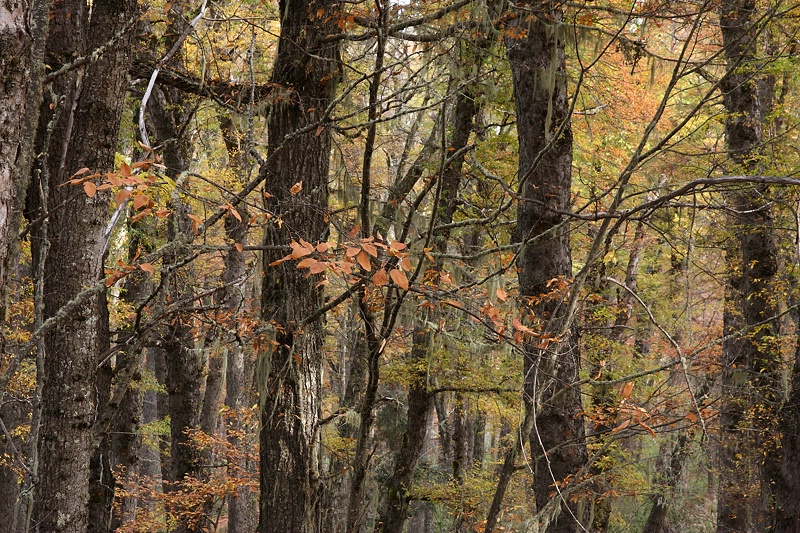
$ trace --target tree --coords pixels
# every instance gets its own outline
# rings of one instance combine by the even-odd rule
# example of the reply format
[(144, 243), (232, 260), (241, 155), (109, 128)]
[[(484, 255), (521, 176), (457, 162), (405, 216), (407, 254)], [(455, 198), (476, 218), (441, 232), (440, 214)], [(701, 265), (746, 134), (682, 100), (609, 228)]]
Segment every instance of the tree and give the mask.
[[(534, 491), (537, 511), (541, 511), (551, 498), (551, 492), (568, 483), (586, 463), (580, 388), (572, 385), (579, 377), (580, 359), (566, 296), (572, 268), (568, 221), (562, 213), (569, 212), (572, 168), (572, 138), (565, 57), (565, 36), (559, 23), (562, 19), (562, 8), (547, 3), (523, 2), (506, 25), (505, 36), (514, 87), (519, 145), (519, 197), (516, 237), (522, 242), (517, 261), (520, 292), (520, 304), (535, 334), (523, 343), (525, 396), (526, 410), (532, 411), (533, 424), (529, 436), (531, 453), (534, 457)], [(579, 505), (568, 505), (569, 497), (562, 497), (563, 501), (553, 512), (552, 519), (544, 516), (542, 525), (549, 531), (572, 531), (583, 518)]]
[(87, 195), (83, 188), (67, 184), (75, 174), (112, 171), (132, 43), (131, 23), (137, 15), (135, 2), (131, 0), (95, 2), (89, 17), (89, 7), (81, 2), (62, 2), (54, 6), (47, 43), (47, 64), (53, 71), (101, 47), (107, 48), (99, 60), (64, 74), (53, 82), (52, 93), (56, 98), (44, 101), (37, 136), (37, 187), (47, 192), (39, 215), (49, 214), (47, 239), (50, 249), (38, 259), (44, 262), (44, 301), (46, 318), (64, 314), (57, 327), (45, 333), (41, 426), (39, 437), (39, 478), (35, 507), (35, 527), (42, 531), (82, 532), (102, 524), (88, 524), (89, 462), (93, 446), (96, 409), (94, 379), (102, 354), (101, 323), (97, 310), (99, 294), (103, 289), (103, 258), (108, 245), (109, 193)]
[[(746, 185), (729, 193), (728, 198), (732, 208), (731, 222), (737, 230), (738, 243), (732, 243), (727, 253), (729, 277), (726, 300), (725, 334), (732, 337), (724, 344), (723, 399), (721, 416), (720, 487), (718, 531), (761, 529), (771, 522), (771, 493), (779, 468), (779, 459), (768, 428), (776, 419), (779, 400), (781, 356), (775, 341), (780, 334), (780, 325), (776, 318), (779, 304), (770, 293), (778, 275), (778, 252), (773, 230), (773, 212), (764, 199), (769, 196), (769, 185)], [(764, 28), (754, 2), (746, 1), (724, 4), (719, 13), (727, 70), (721, 86), (724, 106), (728, 114), (725, 124), (726, 145), (733, 164), (745, 174), (757, 174), (763, 167), (758, 158), (766, 140), (766, 121), (773, 104), (775, 78), (761, 71), (756, 62), (758, 39)], [(754, 422), (760, 431), (743, 433), (745, 427)], [(753, 479), (749, 473), (754, 471), (758, 472)]]
[(326, 0), (304, 3), (284, 1), (279, 2), (281, 31), (271, 82), (279, 88), (268, 122), (268, 160), (260, 168), (260, 176), (265, 182), (264, 207), (273, 217), (265, 229), (262, 295), (262, 320), (273, 331), (274, 343), (265, 344), (258, 384), (261, 405), (260, 468), (261, 493), (259, 531), (263, 533), (291, 530), (310, 533), (318, 530), (320, 516), (319, 501), (320, 449), (319, 430), (323, 329), (321, 309), (323, 293), (313, 276), (306, 276), (289, 262), (277, 264), (291, 243), (326, 241), (328, 234), (328, 175), (331, 140), (329, 109), (342, 68), (339, 62), (338, 41), (326, 42), (326, 37), (335, 33), (339, 2)]

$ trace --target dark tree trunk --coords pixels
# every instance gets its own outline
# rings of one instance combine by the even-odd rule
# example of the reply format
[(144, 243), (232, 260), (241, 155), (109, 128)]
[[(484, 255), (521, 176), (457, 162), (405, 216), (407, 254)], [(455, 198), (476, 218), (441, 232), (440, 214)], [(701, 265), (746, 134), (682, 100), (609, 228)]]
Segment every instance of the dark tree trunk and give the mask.
[[(538, 512), (551, 498), (554, 484), (563, 482), (584, 467), (586, 457), (580, 388), (570, 385), (579, 380), (580, 360), (574, 333), (569, 326), (564, 292), (554, 280), (570, 281), (572, 269), (568, 227), (562, 214), (570, 210), (572, 139), (567, 92), (563, 29), (559, 25), (561, 18), (560, 10), (547, 2), (520, 2), (526, 8), (509, 21), (505, 40), (511, 68), (516, 103), (519, 158), (520, 199), (516, 235), (523, 243), (517, 262), (521, 302), (529, 314), (529, 325), (539, 333), (560, 337), (549, 344), (533, 338), (524, 342), (524, 377), (526, 404), (534, 411), (533, 427), (530, 436), (531, 454), (535, 457), (533, 487)], [(568, 510), (563, 502), (546, 528), (547, 532), (570, 532), (576, 529), (575, 519), (581, 520), (579, 505), (571, 504)]]
[[(109, 199), (108, 192), (101, 192), (89, 199), (81, 187), (61, 186), (76, 171), (83, 167), (102, 172), (112, 170), (130, 60), (131, 36), (127, 33), (99, 59), (64, 76), (53, 84), (54, 93), (64, 98), (53, 102), (44, 101), (38, 136), (42, 178), (49, 180), (50, 248), (44, 267), (44, 293), (45, 317), (52, 317), (65, 305), (101, 280)], [(88, 531), (89, 461), (91, 457), (96, 398), (94, 384), (101, 345), (101, 319), (97, 314), (98, 298), (95, 294), (45, 334), (44, 379), (40, 436), (40, 479), (35, 506), (36, 527), (39, 531), (82, 532)], [(88, 17), (88, 6), (82, 1), (63, 1), (54, 6), (47, 47), (47, 63), (55, 69), (107, 42), (135, 17), (136, 2), (132, 0), (106, 0), (93, 3), (91, 23)], [(48, 130), (50, 120), (55, 122), (55, 128)]]
[[(319, 434), (317, 425), (320, 415), (323, 326), (319, 319), (306, 324), (302, 322), (322, 305), (322, 292), (315, 276), (307, 277), (291, 260), (271, 267), (286, 252), (265, 249), (262, 294), (262, 320), (274, 329), (276, 345), (262, 355), (264, 372), (258, 387), (261, 398), (260, 467), (260, 512), (259, 529), (260, 533), (285, 532), (312, 533), (320, 529), (319, 492)], [(272, 108), (268, 126), (269, 163), (260, 169), (265, 181), (265, 189), (273, 196), (266, 199), (266, 206), (275, 218), (265, 231), (265, 244), (277, 248), (301, 239), (313, 243), (328, 239), (328, 177), (331, 134), (323, 121), (340, 74), (338, 43), (319, 43), (319, 37), (337, 32), (336, 22), (339, 3), (333, 0), (302, 2), (282, 0), (279, 5), (281, 17), (281, 31), (272, 82), (284, 88), (285, 92)], [(302, 190), (292, 195), (291, 188), (302, 180)]]
[[(727, 253), (729, 274), (724, 319), (724, 334), (733, 336), (723, 344), (723, 391), (720, 418), (721, 429), (719, 454), (720, 468), (718, 516), (718, 532), (764, 530), (772, 521), (772, 492), (779, 470), (779, 451), (766, 445), (771, 439), (769, 433), (776, 422), (780, 385), (780, 348), (774, 340), (778, 337), (777, 304), (770, 291), (778, 272), (777, 248), (773, 231), (772, 211), (767, 201), (768, 187), (761, 185), (747, 185), (728, 193), (727, 199), (733, 209), (730, 222), (739, 242), (732, 242)], [(721, 4), (719, 15), (727, 68), (726, 76), (721, 85), (727, 116), (725, 131), (729, 154), (739, 173), (751, 174), (759, 172), (758, 157), (764, 137), (764, 124), (772, 103), (774, 80), (771, 76), (757, 72), (755, 45), (759, 31), (756, 1), (738, 0)], [(745, 421), (749, 409), (755, 406), (756, 419)], [(748, 427), (755, 425), (755, 432), (741, 426), (746, 423)]]
[(776, 518), (773, 533), (795, 533), (800, 531), (800, 339), (798, 339), (794, 365), (791, 378), (791, 389), (789, 397), (781, 412), (781, 427), (783, 435), (782, 446), (782, 459), (781, 478), (776, 490)]

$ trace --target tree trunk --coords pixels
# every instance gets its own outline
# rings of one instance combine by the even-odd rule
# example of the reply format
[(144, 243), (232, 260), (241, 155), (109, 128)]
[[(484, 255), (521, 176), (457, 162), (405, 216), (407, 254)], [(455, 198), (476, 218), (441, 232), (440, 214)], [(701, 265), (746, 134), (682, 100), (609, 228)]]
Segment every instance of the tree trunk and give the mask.
[[(102, 279), (102, 262), (106, 241), (104, 234), (108, 217), (109, 193), (101, 192), (89, 199), (81, 187), (62, 186), (74, 172), (84, 167), (101, 172), (112, 170), (130, 60), (131, 34), (126, 34), (96, 61), (63, 76), (53, 84), (54, 93), (64, 98), (43, 104), (38, 138), (42, 178), (49, 180), (50, 248), (44, 267), (44, 293), (45, 317), (52, 317), (65, 305)], [(98, 299), (96, 294), (60, 321), (59, 325), (45, 333), (44, 378), (40, 437), (40, 480), (35, 506), (36, 527), (39, 531), (84, 532), (88, 530), (89, 471), (95, 414), (95, 396), (94, 381), (101, 347)], [(122, 31), (135, 14), (136, 2), (132, 0), (94, 2), (90, 22), (87, 4), (79, 1), (63, 1), (54, 6), (47, 47), (47, 62), (54, 70), (103, 44)], [(52, 119), (56, 128), (47, 128)]]
[[(767, 199), (768, 187), (761, 185), (748, 185), (728, 193), (727, 199), (734, 210), (731, 215), (731, 227), (735, 229), (738, 242), (732, 242), (726, 254), (730, 276), (726, 292), (724, 334), (733, 336), (723, 344), (723, 389), (720, 419), (721, 428), (719, 457), (720, 465), (718, 531), (746, 531), (763, 530), (771, 522), (772, 490), (779, 468), (779, 452), (765, 444), (771, 440), (769, 433), (776, 422), (780, 383), (781, 354), (776, 340), (778, 335), (777, 304), (770, 291), (778, 270), (772, 211)], [(750, 0), (722, 3), (719, 15), (727, 68), (726, 76), (721, 85), (724, 105), (728, 114), (725, 129), (728, 152), (738, 171), (747, 174), (759, 173), (758, 157), (764, 137), (763, 127), (772, 102), (774, 79), (758, 71), (755, 46), (758, 33), (756, 3)], [(754, 407), (755, 419), (747, 420), (749, 410)]]
[[(264, 371), (258, 386), (261, 399), (260, 468), (260, 533), (285, 532), (312, 533), (319, 530), (319, 433), (317, 424), (320, 417), (323, 327), (320, 319), (307, 324), (302, 322), (322, 305), (322, 290), (316, 286), (318, 278), (305, 276), (291, 260), (275, 266), (269, 265), (287, 254), (279, 248), (301, 239), (313, 243), (326, 240), (329, 232), (327, 215), (329, 158), (331, 143), (331, 131), (322, 123), (340, 74), (338, 43), (319, 43), (319, 36), (337, 33), (336, 22), (339, 3), (333, 0), (302, 2), (283, 0), (279, 4), (282, 30), (271, 81), (286, 91), (272, 108), (268, 126), (269, 163), (260, 169), (266, 185), (266, 207), (275, 217), (265, 231), (265, 245), (276, 248), (265, 250), (262, 295), (262, 319), (274, 329), (276, 345), (262, 356)], [(297, 182), (302, 182), (302, 190), (292, 189)]]
[[(567, 92), (563, 28), (559, 26), (561, 13), (559, 9), (546, 2), (520, 2), (525, 9), (508, 22), (505, 39), (514, 88), (519, 146), (520, 197), (516, 235), (522, 242), (517, 264), (522, 307), (528, 315), (526, 321), (541, 335), (559, 336), (550, 342), (531, 338), (524, 342), (524, 378), (526, 402), (535, 415), (530, 436), (531, 454), (535, 457), (533, 489), (538, 512), (550, 500), (555, 484), (560, 484), (579, 471), (586, 461), (586, 454), (580, 388), (570, 385), (579, 380), (579, 358), (575, 335), (569, 324), (564, 298), (567, 291), (558, 285), (570, 281), (572, 269), (568, 226), (562, 214), (570, 210), (572, 139)], [(549, 532), (574, 532), (581, 517), (579, 504), (570, 504), (568, 510), (564, 499), (550, 522), (543, 516), (541, 525)]]

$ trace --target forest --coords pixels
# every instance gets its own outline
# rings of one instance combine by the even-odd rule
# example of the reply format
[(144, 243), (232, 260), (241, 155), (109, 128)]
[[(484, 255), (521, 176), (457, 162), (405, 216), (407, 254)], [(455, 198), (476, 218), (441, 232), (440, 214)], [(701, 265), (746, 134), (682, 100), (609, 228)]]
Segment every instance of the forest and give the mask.
[(0, 0), (0, 530), (11, 533), (158, 532), (300, 533), (685, 532), (800, 532), (800, 4), (779, 0)]

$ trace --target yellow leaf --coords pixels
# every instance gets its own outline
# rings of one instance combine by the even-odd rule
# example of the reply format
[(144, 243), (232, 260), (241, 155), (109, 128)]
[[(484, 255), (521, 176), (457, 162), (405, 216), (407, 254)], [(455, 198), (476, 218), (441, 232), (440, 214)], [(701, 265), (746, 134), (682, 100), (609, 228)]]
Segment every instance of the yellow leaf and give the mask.
[(404, 272), (398, 269), (394, 269), (390, 271), (390, 276), (393, 281), (400, 287), (405, 290), (408, 290), (409, 286), (409, 282)]

